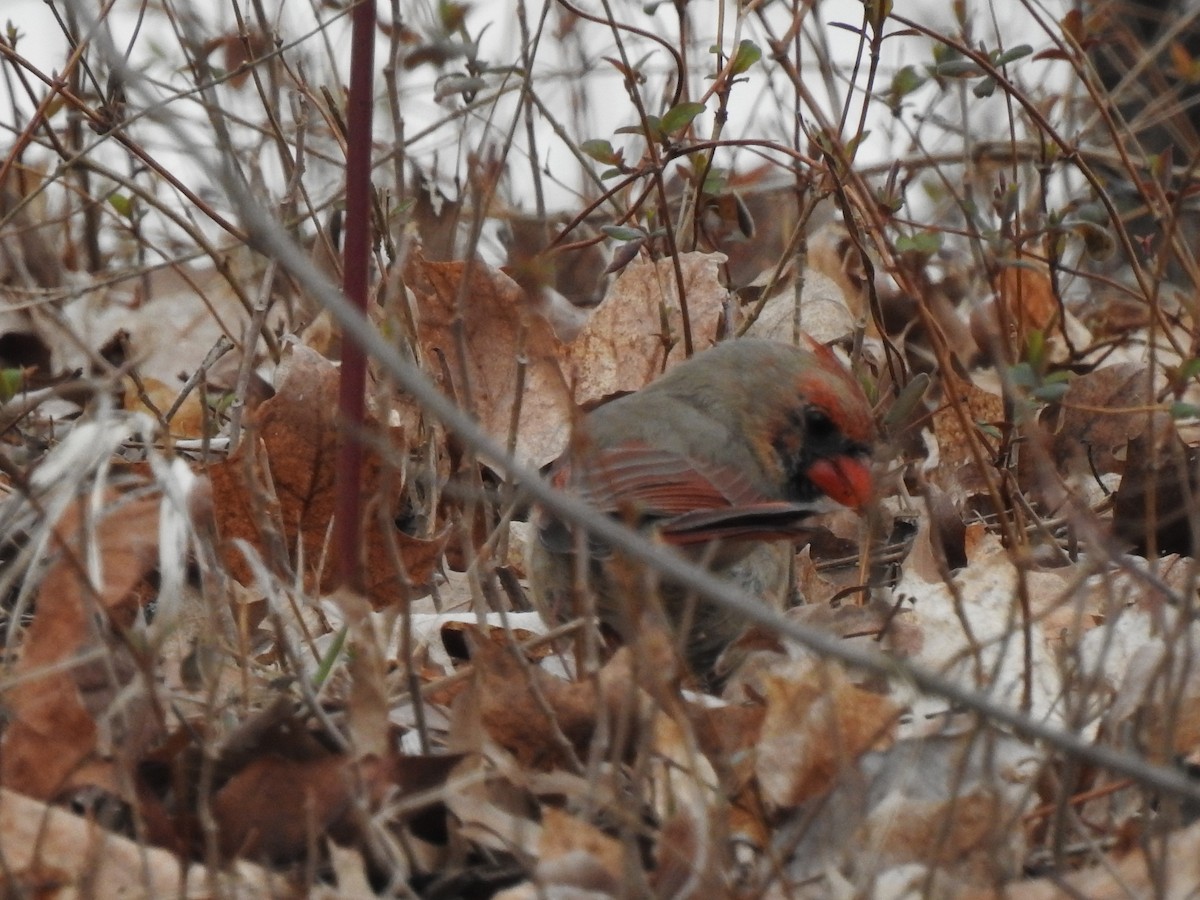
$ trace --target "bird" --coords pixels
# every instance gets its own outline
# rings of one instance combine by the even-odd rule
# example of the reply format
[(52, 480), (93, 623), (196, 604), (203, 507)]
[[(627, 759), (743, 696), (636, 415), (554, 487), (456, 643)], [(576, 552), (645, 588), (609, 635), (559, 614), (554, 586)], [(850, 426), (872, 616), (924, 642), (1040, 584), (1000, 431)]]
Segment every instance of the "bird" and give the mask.
[[(804, 335), (802, 346), (750, 337), (726, 341), (693, 355), (641, 389), (601, 405), (579, 419), (567, 451), (550, 467), (552, 483), (664, 544), (672, 546), (756, 596), (781, 606), (788, 586), (791, 555), (812, 531), (811, 517), (840, 505), (862, 510), (875, 494), (870, 460), (877, 435), (871, 408), (860, 385), (831, 349)], [(649, 617), (675, 631), (693, 673), (706, 678), (723, 650), (747, 625), (736, 613), (693, 597), (680, 585), (659, 579), (593, 536), (585, 536), (540, 506), (534, 512), (529, 557), (530, 586), (535, 608), (557, 623), (591, 611), (626, 644), (634, 640)]]

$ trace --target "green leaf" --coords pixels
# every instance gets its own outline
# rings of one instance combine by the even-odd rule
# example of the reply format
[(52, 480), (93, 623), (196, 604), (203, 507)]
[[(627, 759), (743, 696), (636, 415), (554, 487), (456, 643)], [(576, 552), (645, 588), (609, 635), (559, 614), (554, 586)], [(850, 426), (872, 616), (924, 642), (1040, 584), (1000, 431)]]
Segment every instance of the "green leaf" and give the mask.
[(897, 252), (913, 252), (925, 255), (932, 255), (940, 250), (942, 243), (942, 236), (935, 232), (920, 232), (910, 235), (901, 235), (896, 239), (895, 246)]
[(935, 75), (951, 78), (969, 78), (981, 76), (983, 72), (976, 63), (968, 59), (952, 59), (937, 64), (933, 70)]
[(225, 414), (232, 408), (237, 398), (236, 392), (229, 392), (216, 395), (208, 394), (205, 395), (213, 411), (218, 414)]
[(1200, 374), (1200, 358), (1192, 357), (1182, 362), (1178, 369), (1177, 381), (1181, 383), (1190, 380)]
[(992, 96), (997, 85), (994, 79), (989, 76), (984, 78), (973, 87), (972, 92), (974, 96), (981, 99)]
[[(1044, 370), (1046, 351), (1046, 335), (1039, 329), (1032, 329), (1028, 334), (1027, 338), (1025, 355), (1034, 371)], [(1031, 381), (1030, 386), (1034, 385), (1037, 381)]]
[(108, 198), (109, 203), (120, 216), (131, 220), (134, 208), (132, 199), (128, 196), (117, 193), (112, 193)]
[(1010, 368), (1009, 373), (1009, 377), (1014, 385), (1028, 389), (1034, 387), (1038, 381), (1036, 374), (1032, 365), (1028, 362), (1020, 362)]
[(624, 242), (644, 238), (646, 234), (639, 229), (626, 226), (608, 225), (603, 225), (600, 230), (609, 237), (615, 240)]
[(927, 79), (920, 75), (915, 67), (911, 65), (906, 65), (896, 72), (893, 76), (889, 91), (890, 95), (898, 100), (911, 93), (923, 85)]
[(704, 104), (693, 102), (682, 102), (673, 107), (664, 114), (660, 123), (662, 131), (668, 135), (675, 135), (685, 130), (698, 115), (705, 111)]
[(622, 156), (616, 151), (608, 140), (600, 139), (591, 139), (583, 142), (580, 147), (583, 153), (599, 162), (610, 165), (619, 165), (622, 161)]
[(922, 403), (931, 383), (931, 377), (926, 373), (918, 373), (913, 377), (902, 391), (884, 417), (884, 427), (889, 430), (907, 422), (915, 416)]
[(464, 26), (469, 7), (462, 3), (443, 0), (438, 6), (438, 16), (442, 28), (446, 34), (457, 32)]
[(845, 153), (848, 159), (853, 159), (856, 155), (858, 148), (867, 137), (871, 134), (870, 130), (866, 130), (861, 133), (854, 136), (845, 143)]
[(1052, 403), (1061, 400), (1068, 390), (1069, 385), (1065, 383), (1048, 382), (1036, 388), (1031, 392), (1031, 396), (1036, 399), (1043, 402)]
[(1200, 418), (1200, 406), (1193, 404), (1182, 402), (1175, 402), (1170, 409), (1170, 413), (1173, 419), (1189, 419)]
[(24, 382), (24, 374), (21, 368), (2, 368), (0, 372), (0, 402), (6, 402), (11, 399), (22, 390)]
[(933, 43), (932, 50), (932, 54), (935, 65), (943, 63), (952, 60), (959, 60), (963, 58), (961, 53), (956, 49), (948, 44), (940, 43)]
[(897, 193), (891, 193), (889, 188), (881, 187), (876, 189), (873, 195), (874, 202), (882, 209), (894, 214), (898, 212), (903, 208), (905, 201), (903, 194)]
[(1005, 51), (994, 58), (993, 62), (998, 67), (1032, 54), (1033, 48), (1027, 44), (1023, 44)]
[(730, 70), (732, 75), (742, 74), (760, 60), (762, 56), (762, 51), (754, 41), (745, 38), (739, 44), (733, 56)]
[(702, 192), (709, 195), (715, 195), (720, 194), (726, 191), (728, 183), (728, 173), (726, 169), (716, 166), (712, 166), (707, 173), (702, 188)]
[(640, 124), (636, 124), (627, 126), (623, 126), (615, 130), (615, 134), (632, 134), (646, 137), (656, 141), (661, 140), (664, 135), (659, 117), (651, 115), (646, 116), (645, 128)]
[(871, 24), (873, 30), (878, 34), (889, 15), (891, 14), (893, 6), (892, 0), (867, 0), (864, 4), (866, 12), (866, 17)]
[(344, 648), (348, 632), (347, 626), (343, 626), (335, 636), (326, 652), (319, 662), (316, 672), (312, 675), (312, 684), (316, 687), (320, 687), (328, 679), (339, 656)]
[(978, 430), (984, 435), (993, 439), (1000, 440), (1003, 436), (999, 429), (994, 425), (980, 421), (977, 421), (975, 424)]

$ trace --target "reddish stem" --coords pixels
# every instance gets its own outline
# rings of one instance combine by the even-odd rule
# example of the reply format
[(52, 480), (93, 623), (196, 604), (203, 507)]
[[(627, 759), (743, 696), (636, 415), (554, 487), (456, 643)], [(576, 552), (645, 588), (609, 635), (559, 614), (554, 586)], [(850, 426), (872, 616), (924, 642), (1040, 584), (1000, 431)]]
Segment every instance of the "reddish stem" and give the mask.
[[(371, 166), (374, 50), (376, 15), (376, 0), (359, 0), (353, 11), (347, 129), (346, 225), (343, 270), (343, 290), (348, 300), (366, 316), (369, 283)], [(343, 342), (338, 416), (344, 433), (338, 449), (334, 545), (340, 583), (360, 592), (365, 587), (362, 546), (362, 476), (364, 449), (361, 436), (365, 415), (366, 358), (362, 346), (350, 338)]]

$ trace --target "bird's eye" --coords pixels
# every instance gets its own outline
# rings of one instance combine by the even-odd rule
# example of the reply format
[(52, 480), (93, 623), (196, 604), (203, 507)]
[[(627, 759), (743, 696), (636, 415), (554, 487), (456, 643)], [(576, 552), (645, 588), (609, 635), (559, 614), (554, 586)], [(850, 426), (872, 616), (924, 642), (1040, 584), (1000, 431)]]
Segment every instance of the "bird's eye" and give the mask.
[(810, 437), (821, 438), (831, 435), (836, 429), (834, 423), (824, 411), (817, 409), (810, 409), (806, 415), (806, 431)]

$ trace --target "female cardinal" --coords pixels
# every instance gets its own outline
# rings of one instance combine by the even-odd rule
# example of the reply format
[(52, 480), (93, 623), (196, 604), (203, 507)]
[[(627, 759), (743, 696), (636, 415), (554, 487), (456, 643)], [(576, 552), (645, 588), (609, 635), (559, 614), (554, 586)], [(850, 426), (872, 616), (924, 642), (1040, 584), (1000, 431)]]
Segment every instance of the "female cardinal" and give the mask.
[[(810, 339), (804, 348), (763, 340), (744, 339), (722, 343), (683, 362), (645, 388), (599, 407), (581, 421), (568, 452), (554, 465), (553, 481), (664, 543), (683, 548), (717, 574), (727, 576), (758, 597), (780, 596), (787, 582), (788, 556), (775, 541), (804, 541), (807, 519), (822, 508), (825, 498), (859, 509), (872, 498), (872, 482), (868, 462), (875, 431), (870, 409), (861, 388), (829, 349)], [(539, 509), (535, 517), (536, 535), (531, 545), (530, 578), (536, 605), (556, 620), (592, 610), (624, 639), (636, 634), (645, 615), (664, 613), (671, 626), (685, 632), (685, 654), (696, 673), (705, 675), (721, 651), (744, 627), (736, 615), (712, 604), (694, 601), (679, 584), (659, 583), (600, 541), (580, 539), (566, 523)], [(575, 557), (581, 548), (587, 550), (586, 566)]]

